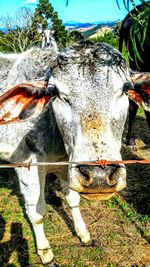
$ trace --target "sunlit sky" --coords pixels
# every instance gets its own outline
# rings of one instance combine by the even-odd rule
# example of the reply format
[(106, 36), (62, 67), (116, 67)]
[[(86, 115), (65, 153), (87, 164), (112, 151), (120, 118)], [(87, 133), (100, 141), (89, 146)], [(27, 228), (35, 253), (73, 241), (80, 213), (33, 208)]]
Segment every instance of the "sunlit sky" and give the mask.
[[(64, 21), (62, 22), (73, 21), (85, 22), (104, 21), (115, 21), (119, 19), (122, 20), (127, 13), (127, 11), (124, 6), (123, 4), (123, 0), (119, 0), (120, 6), (120, 10), (117, 5), (116, 0), (69, 0), (69, 4), (70, 5), (66, 6), (66, 0), (52, 0), (49, 2), (51, 2), (54, 8), (58, 13), (59, 17)], [(19, 8), (24, 6), (29, 7), (34, 10), (35, 9), (38, 2), (38, 0), (0, 0), (0, 17), (5, 16), (8, 14), (9, 16), (13, 17), (18, 10)], [(140, 0), (135, 0), (135, 3), (138, 4), (140, 3)], [(132, 5), (130, 3), (130, 9), (132, 9)]]

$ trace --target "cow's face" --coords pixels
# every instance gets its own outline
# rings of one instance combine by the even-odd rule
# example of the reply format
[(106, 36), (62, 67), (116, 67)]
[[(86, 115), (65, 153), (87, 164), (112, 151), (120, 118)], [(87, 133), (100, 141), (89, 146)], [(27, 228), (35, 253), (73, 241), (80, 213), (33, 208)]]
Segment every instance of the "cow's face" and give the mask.
[(42, 38), (44, 39), (45, 45), (45, 46), (49, 46), (50, 44), (50, 40), (51, 42), (52, 35), (50, 30), (47, 29), (43, 31), (42, 34)]
[(52, 30), (46, 29), (41, 31), (42, 41), (42, 48), (47, 47), (52, 47), (54, 45), (55, 41), (53, 35), (54, 35), (54, 31)]
[[(100, 46), (89, 46), (86, 48), (77, 47), (73, 49), (69, 49), (57, 59), (52, 71), (53, 75), (50, 80), (50, 83), (55, 83), (59, 91), (59, 96), (53, 102), (53, 107), (58, 126), (61, 132), (66, 150), (70, 161), (91, 161), (99, 159), (114, 160), (121, 160), (120, 150), (122, 134), (126, 117), (128, 105), (128, 100), (122, 89), (127, 73), (125, 64), (117, 51), (104, 44)], [(126, 184), (126, 172), (124, 166), (111, 166), (104, 168), (97, 166), (91, 166), (81, 165), (75, 166), (73, 165), (69, 167), (69, 183), (71, 188), (80, 192), (87, 198), (91, 199), (96, 198), (106, 199), (112, 196), (115, 192), (124, 188)]]

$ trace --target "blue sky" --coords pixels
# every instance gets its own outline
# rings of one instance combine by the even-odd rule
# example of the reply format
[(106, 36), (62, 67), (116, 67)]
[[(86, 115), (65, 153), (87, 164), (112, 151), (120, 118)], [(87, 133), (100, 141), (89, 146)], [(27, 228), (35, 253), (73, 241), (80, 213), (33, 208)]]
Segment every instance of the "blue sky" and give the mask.
[[(119, 0), (120, 5), (121, 9), (119, 10), (115, 0), (69, 0), (69, 4), (66, 8), (66, 0), (52, 0), (49, 2), (51, 2), (54, 8), (58, 13), (59, 17), (64, 21), (62, 22), (71, 21), (89, 22), (98, 21), (114, 21), (119, 19), (123, 19), (127, 12), (123, 4), (123, 0)], [(26, 6), (31, 8), (34, 10), (38, 1), (39, 0), (0, 0), (0, 17), (5, 16), (8, 14), (9, 16), (13, 17), (14, 15), (20, 7)], [(135, 3), (138, 4), (140, 3), (140, 0), (135, 0)]]

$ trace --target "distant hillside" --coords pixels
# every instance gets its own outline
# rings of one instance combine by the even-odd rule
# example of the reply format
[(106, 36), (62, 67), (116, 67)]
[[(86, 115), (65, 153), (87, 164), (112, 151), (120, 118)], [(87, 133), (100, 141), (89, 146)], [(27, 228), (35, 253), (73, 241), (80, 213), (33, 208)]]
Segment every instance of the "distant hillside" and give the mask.
[[(112, 27), (117, 23), (120, 21), (96, 21), (91, 23), (87, 22), (83, 23), (75, 21), (67, 21), (69, 22), (65, 22), (64, 24), (68, 30), (76, 29), (81, 30), (79, 29), (83, 29), (85, 35), (85, 30), (86, 32), (88, 36), (85, 37), (87, 37), (96, 32), (96, 30), (102, 27), (107, 26)], [(86, 29), (90, 28), (88, 33), (88, 30), (86, 31)]]
[[(64, 27), (65, 26), (67, 30), (73, 30), (75, 29), (81, 31), (86, 38), (87, 38), (91, 35), (97, 32), (97, 30), (101, 28), (102, 27), (107, 26), (112, 27), (120, 21), (103, 21), (87, 22), (70, 21), (68, 21), (64, 23)], [(10, 31), (6, 28), (0, 28), (0, 31), (5, 32), (3, 33), (7, 33)]]
[(69, 21), (63, 24), (66, 25), (64, 26), (78, 28), (85, 27), (85, 28), (93, 25), (94, 24), (96, 23), (82, 23), (74, 21)]
[(111, 27), (111, 28), (115, 26), (118, 22), (108, 22), (110, 23), (105, 24), (107, 23), (102, 23), (97, 25), (94, 27), (83, 32), (84, 37), (87, 38), (92, 35), (96, 33), (100, 28), (107, 26)]

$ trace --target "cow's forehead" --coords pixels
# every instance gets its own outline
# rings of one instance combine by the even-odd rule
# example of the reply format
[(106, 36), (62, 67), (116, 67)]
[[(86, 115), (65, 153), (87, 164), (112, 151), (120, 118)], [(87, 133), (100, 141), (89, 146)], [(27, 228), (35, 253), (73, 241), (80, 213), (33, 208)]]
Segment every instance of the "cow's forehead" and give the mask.
[(99, 44), (92, 44), (82, 45), (76, 46), (72, 48), (68, 48), (62, 53), (56, 59), (52, 68), (52, 72), (55, 78), (64, 86), (64, 90), (68, 90), (69, 94), (73, 93), (76, 99), (78, 94), (80, 94), (80, 97), (84, 97), (85, 93), (90, 96), (94, 99), (94, 95), (99, 98), (98, 94), (103, 90), (103, 98), (108, 97), (108, 90), (109, 92), (109, 98), (113, 94), (115, 90), (122, 86), (126, 78), (126, 64), (120, 53), (115, 49), (104, 43)]
[(69, 70), (69, 64), (75, 65), (86, 66), (86, 67), (90, 66), (92, 69), (92, 64), (94, 63), (98, 63), (102, 66), (116, 66), (122, 67), (125, 63), (124, 59), (123, 59), (121, 54), (114, 48), (104, 43), (90, 44), (86, 44), (86, 43), (82, 45), (77, 45), (73, 47), (69, 48), (66, 48), (57, 58), (54, 63), (53, 68), (60, 67), (68, 67)]

